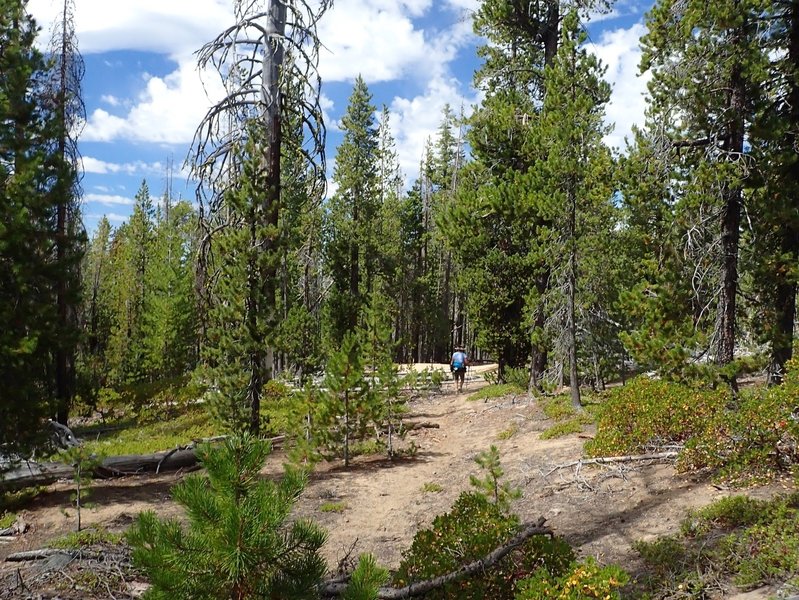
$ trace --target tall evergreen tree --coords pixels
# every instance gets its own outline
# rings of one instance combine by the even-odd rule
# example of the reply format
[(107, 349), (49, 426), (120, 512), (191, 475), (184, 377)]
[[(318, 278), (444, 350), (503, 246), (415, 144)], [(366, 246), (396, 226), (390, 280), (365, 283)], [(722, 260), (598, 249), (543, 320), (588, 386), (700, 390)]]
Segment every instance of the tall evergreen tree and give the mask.
[[(657, 3), (648, 17), (649, 32), (642, 41), (644, 49), (643, 67), (653, 70), (651, 113), (665, 129), (672, 148), (677, 150), (675, 158), (682, 162), (682, 172), (688, 176), (681, 186), (683, 193), (682, 207), (684, 218), (693, 221), (686, 239), (691, 246), (687, 251), (695, 254), (697, 263), (709, 258), (712, 269), (709, 279), (714, 288), (710, 293), (716, 316), (712, 340), (714, 361), (722, 367), (732, 362), (736, 343), (737, 301), (739, 290), (739, 245), (744, 189), (751, 171), (750, 159), (746, 156), (745, 140), (760, 99), (766, 57), (760, 46), (761, 15), (764, 5), (760, 0), (734, 0), (710, 3), (664, 0)], [(736, 374), (724, 370), (734, 388)]]
[(218, 276), (214, 282), (207, 343), (203, 347), (203, 375), (212, 388), (210, 407), (213, 413), (229, 430), (239, 433), (250, 432), (256, 435), (260, 429), (262, 388), (272, 378), (274, 338), (278, 321), (275, 273), (280, 260), (279, 233), (276, 221), (280, 206), (273, 202), (266, 202), (267, 180), (262, 159), (261, 132), (253, 126), (252, 134), (242, 152), (247, 158), (236, 184), (226, 195), (227, 225), (216, 237), (214, 262)]
[(339, 343), (347, 331), (354, 331), (367, 298), (373, 287), (379, 266), (380, 243), (374, 226), (380, 209), (379, 153), (379, 140), (371, 94), (363, 78), (359, 76), (356, 80), (342, 124), (344, 138), (337, 151), (333, 180), (337, 187), (336, 193), (329, 203), (326, 230), (326, 261), (332, 281), (328, 299), (327, 315), (330, 341), (335, 344)]
[(0, 4), (0, 100), (0, 377), (4, 383), (3, 401), (0, 405), (0, 444), (6, 452), (27, 448), (41, 430), (41, 418), (57, 408), (51, 404), (54, 393), (54, 349), (61, 347), (56, 292), (61, 270), (71, 268), (65, 256), (63, 265), (56, 250), (56, 215), (59, 204), (63, 199), (55, 182), (68, 169), (64, 164), (64, 157), (55, 150), (62, 122), (47, 101), (45, 82), (48, 67), (34, 45), (37, 27), (27, 12), (25, 0), (3, 0)]
[[(533, 179), (533, 187), (541, 196), (537, 203), (543, 207), (551, 233), (547, 255), (548, 270), (555, 284), (547, 291), (547, 299), (555, 314), (555, 329), (563, 331), (569, 367), (569, 379), (572, 401), (576, 408), (580, 406), (580, 383), (578, 365), (578, 327), (584, 332), (589, 321), (582, 316), (591, 308), (583, 287), (587, 270), (583, 268), (582, 261), (603, 248), (603, 244), (597, 243), (600, 233), (611, 229), (610, 209), (612, 160), (609, 151), (601, 140), (606, 130), (603, 124), (604, 106), (609, 101), (610, 87), (602, 78), (603, 70), (596, 58), (581, 47), (587, 36), (580, 28), (576, 12), (571, 11), (565, 17), (558, 51), (552, 65), (545, 70), (546, 93), (539, 118), (532, 121), (534, 143), (543, 150), (545, 157), (534, 165), (529, 174)], [(558, 304), (564, 307), (563, 320), (559, 315)], [(603, 275), (595, 271), (596, 278)]]

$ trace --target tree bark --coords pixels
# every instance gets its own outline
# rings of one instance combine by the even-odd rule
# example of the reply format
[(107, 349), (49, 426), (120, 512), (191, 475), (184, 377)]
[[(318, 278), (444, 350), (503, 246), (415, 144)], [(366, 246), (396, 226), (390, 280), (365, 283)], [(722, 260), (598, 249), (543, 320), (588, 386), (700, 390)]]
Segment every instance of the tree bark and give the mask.
[[(790, 270), (799, 258), (799, 217), (795, 216), (780, 222), (781, 247), (782, 255), (785, 259), (779, 261), (775, 293), (775, 305), (776, 313), (775, 334), (772, 339), (771, 358), (769, 372), (769, 383), (778, 384), (782, 382), (786, 363), (793, 357), (794, 325), (797, 312), (796, 302), (797, 290), (797, 282), (789, 276)], [(787, 25), (788, 33), (788, 65), (792, 65), (793, 71), (785, 80), (788, 87), (788, 122), (786, 138), (783, 142), (783, 147), (796, 149), (799, 145), (799, 7), (799, 0), (793, 0), (788, 11)], [(786, 181), (785, 189), (793, 196), (787, 201), (794, 206), (799, 205), (799, 161), (794, 153), (784, 166), (782, 175)]]

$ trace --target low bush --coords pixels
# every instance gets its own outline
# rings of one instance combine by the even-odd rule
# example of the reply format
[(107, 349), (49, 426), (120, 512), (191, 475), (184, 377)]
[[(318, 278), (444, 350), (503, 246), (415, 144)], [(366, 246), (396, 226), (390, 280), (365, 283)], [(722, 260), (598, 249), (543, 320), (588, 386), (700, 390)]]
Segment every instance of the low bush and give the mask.
[(541, 600), (546, 599), (569, 600), (581, 600), (591, 598), (598, 598), (603, 600), (620, 599), (619, 589), (628, 582), (629, 576), (618, 567), (613, 565), (601, 566), (594, 559), (590, 557), (584, 561), (572, 564), (569, 570), (558, 576), (553, 576), (544, 568), (539, 569), (533, 576), (519, 582), (515, 600)]
[[(417, 532), (410, 549), (406, 551), (393, 583), (399, 587), (454, 571), (464, 564), (483, 557), (519, 532), (521, 525), (517, 516), (508, 514), (482, 494), (463, 492), (450, 511), (435, 518), (431, 528)], [(469, 578), (451, 583), (429, 594), (427, 598), (492, 599), (513, 598), (516, 581), (543, 569), (553, 577), (558, 577), (565, 573), (574, 559), (573, 551), (565, 541), (547, 536), (533, 536), (492, 568)]]
[(648, 576), (643, 582), (650, 598), (705, 597), (729, 582), (742, 589), (789, 581), (799, 576), (799, 493), (768, 501), (764, 501), (738, 496), (721, 499), (706, 507), (690, 513), (682, 524), (680, 536), (665, 537), (652, 542), (639, 542), (634, 545), (645, 563)]
[(637, 378), (624, 387), (613, 390), (598, 411), (598, 430), (595, 439), (586, 444), (586, 452), (593, 456), (635, 453), (674, 444), (685, 445), (679, 457), (678, 466), (681, 470), (705, 470), (724, 480), (739, 484), (767, 481), (779, 475), (796, 471), (799, 466), (799, 417), (796, 406), (799, 395), (799, 361), (789, 361), (783, 385), (742, 390), (734, 400), (728, 389), (702, 390), (671, 382)]
[(707, 428), (712, 424), (716, 415), (724, 410), (729, 399), (729, 393), (725, 390), (705, 390), (693, 389), (677, 383), (638, 377), (627, 384), (610, 392), (606, 401), (598, 411), (598, 427), (596, 437), (586, 444), (586, 452), (592, 456), (603, 456), (636, 453), (669, 444), (682, 444), (695, 437), (702, 436)]
[(487, 400), (494, 399), (512, 395), (517, 395), (525, 393), (525, 390), (513, 384), (493, 384), (483, 388), (468, 397), (468, 401)]

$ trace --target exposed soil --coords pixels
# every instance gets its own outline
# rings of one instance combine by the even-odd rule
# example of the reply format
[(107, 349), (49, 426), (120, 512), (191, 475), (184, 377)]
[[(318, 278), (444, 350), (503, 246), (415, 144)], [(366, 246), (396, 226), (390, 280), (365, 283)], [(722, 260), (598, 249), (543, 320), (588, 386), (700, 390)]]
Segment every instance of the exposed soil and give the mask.
[[(343, 558), (371, 551), (387, 567), (397, 567), (416, 530), (430, 525), (434, 516), (448, 510), (460, 492), (470, 488), (468, 475), (480, 472), (473, 459), (492, 444), (497, 445), (508, 481), (523, 490), (523, 497), (512, 505), (523, 521), (533, 521), (542, 516), (584, 556), (593, 555), (602, 562), (616, 562), (632, 573), (641, 568), (631, 543), (675, 532), (688, 509), (701, 506), (731, 492), (706, 482), (676, 473), (670, 464), (631, 463), (620, 466), (555, 469), (580, 457), (585, 439), (593, 434), (593, 427), (585, 427), (583, 434), (542, 441), (539, 434), (552, 425), (535, 401), (524, 396), (472, 402), (468, 397), (485, 383), (473, 375), (462, 394), (456, 394), (447, 381), (442, 392), (413, 400), (408, 421), (435, 424), (439, 427), (410, 430), (401, 444), (416, 446), (415, 454), (390, 461), (383, 457), (357, 457), (349, 469), (336, 462), (319, 465), (294, 512), (299, 516), (311, 517), (330, 532), (324, 552), (332, 571)], [(180, 509), (170, 500), (169, 489), (181, 477), (180, 473), (94, 483), (91, 501), (95, 508), (82, 510), (83, 525), (99, 524), (122, 532), (140, 510), (153, 509), (161, 516), (180, 515)], [(33, 530), (0, 547), (0, 561), (13, 552), (46, 546), (49, 539), (73, 530), (76, 522), (75, 510), (70, 507), (70, 486), (64, 482), (51, 487), (20, 514)], [(785, 490), (777, 485), (746, 491), (753, 496), (766, 497)], [(265, 474), (278, 474), (283, 457), (276, 451), (265, 469)], [(0, 581), (18, 566), (0, 562)], [(739, 597), (768, 598), (769, 589)], [(321, 511), (324, 504), (339, 504), (340, 512)], [(440, 492), (424, 491), (425, 483), (440, 485)], [(500, 433), (518, 429), (507, 439), (500, 439)]]

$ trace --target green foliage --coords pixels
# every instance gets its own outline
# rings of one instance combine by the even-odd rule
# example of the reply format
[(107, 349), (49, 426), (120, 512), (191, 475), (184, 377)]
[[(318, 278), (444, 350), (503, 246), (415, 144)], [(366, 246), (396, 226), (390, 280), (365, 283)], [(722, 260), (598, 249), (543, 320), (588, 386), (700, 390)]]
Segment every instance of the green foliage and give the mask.
[(123, 541), (123, 534), (110, 532), (100, 527), (92, 526), (85, 529), (67, 534), (52, 541), (48, 542), (48, 546), (55, 548), (68, 549), (80, 549), (99, 544), (118, 545)]
[(691, 512), (681, 525), (682, 537), (665, 537), (652, 542), (636, 542), (635, 547), (646, 564), (648, 577), (642, 582), (652, 598), (667, 598), (677, 594), (684, 597), (701, 597), (717, 587), (719, 578), (730, 578), (739, 587), (745, 589), (788, 581), (799, 575), (799, 495), (795, 494), (768, 501), (756, 500), (741, 496), (723, 498), (704, 508)]
[(345, 466), (349, 465), (351, 454), (351, 445), (354, 439), (362, 437), (372, 423), (377, 420), (380, 407), (371, 394), (369, 385), (364, 376), (364, 370), (362, 349), (356, 336), (352, 334), (345, 334), (339, 350), (331, 353), (325, 377), (325, 390), (314, 414), (312, 431), (322, 452), (330, 456), (343, 456)]
[(488, 451), (483, 451), (475, 458), (475, 462), (483, 469), (484, 477), (481, 479), (473, 475), (469, 476), (471, 485), (477, 489), (476, 493), (484, 495), (502, 510), (507, 512), (511, 501), (521, 497), (521, 489), (512, 487), (508, 482), (499, 482), (504, 475), (504, 471), (501, 466), (499, 452), (493, 444)]
[(81, 511), (90, 492), (88, 486), (91, 482), (94, 470), (102, 463), (102, 456), (92, 453), (89, 447), (82, 445), (73, 447), (60, 453), (60, 457), (61, 461), (73, 467), (73, 480), (75, 484), (75, 491), (71, 496), (71, 500), (75, 505), (77, 512), (77, 531), (81, 532)]
[(205, 445), (199, 451), (208, 476), (190, 475), (173, 488), (174, 500), (186, 509), (188, 524), (184, 525), (177, 519), (159, 519), (154, 512), (143, 512), (126, 536), (133, 549), (133, 562), (147, 573), (152, 586), (146, 594), (147, 598), (210, 600), (231, 597), (242, 598), (314, 598), (317, 586), (325, 571), (325, 563), (318, 551), (325, 540), (325, 533), (312, 523), (302, 520), (286, 523), (293, 505), (303, 489), (306, 479), (304, 473), (289, 468), (280, 480), (262, 479), (259, 474), (270, 448), (266, 442), (245, 436), (230, 439), (217, 449)]
[(9, 527), (15, 523), (17, 519), (17, 515), (13, 512), (5, 512), (0, 513), (0, 529), (4, 529)]
[[(74, 171), (66, 156), (58, 152), (58, 141), (63, 133), (62, 119), (48, 89), (49, 67), (35, 44), (38, 27), (32, 18), (24, 0), (4, 0), (0, 6), (0, 136), (0, 379), (3, 383), (3, 400), (0, 404), (0, 445), (5, 455), (17, 453), (27, 455), (41, 444), (47, 416), (57, 413), (66, 418), (65, 376), (62, 359), (74, 352), (78, 338), (73, 322), (63, 315), (64, 308), (72, 309), (79, 295), (74, 279), (81, 253), (82, 227), (70, 190), (74, 181)], [(69, 210), (75, 210), (59, 231), (58, 224), (69, 201)]]
[(796, 399), (799, 395), (799, 385), (796, 380), (796, 362), (786, 372), (784, 385), (749, 389), (740, 393), (735, 409), (716, 413), (701, 436), (690, 440), (681, 458), (682, 465), (688, 469), (708, 468), (722, 478), (743, 484), (755, 481), (767, 481), (778, 475), (794, 469), (799, 462), (799, 425), (794, 414)]
[(439, 484), (434, 482), (425, 482), (422, 487), (422, 493), (439, 493), (443, 491), (443, 487)]
[(595, 439), (586, 443), (586, 452), (592, 456), (603, 456), (636, 453), (652, 446), (660, 446), (671, 443), (683, 443), (696, 436), (701, 435), (711, 424), (711, 420), (725, 409), (729, 396), (725, 390), (708, 391), (690, 388), (676, 383), (639, 377), (621, 387), (613, 389), (599, 409), (597, 433)]
[(615, 565), (601, 566), (594, 559), (590, 557), (584, 561), (570, 565), (569, 569), (564, 573), (554, 576), (542, 567), (532, 577), (519, 581), (515, 600), (541, 600), (550, 598), (560, 600), (582, 600), (588, 598), (595, 598), (605, 600), (617, 600), (621, 597), (618, 590), (629, 581), (629, 576), (621, 569)]
[(519, 430), (519, 426), (517, 422), (513, 422), (508, 428), (502, 431), (497, 435), (497, 439), (502, 440), (507, 440), (513, 437)]
[(484, 387), (475, 393), (468, 396), (467, 400), (472, 401), (482, 400), (486, 401), (492, 399), (500, 398), (511, 395), (517, 396), (525, 393), (525, 389), (512, 384), (497, 384)]
[(568, 435), (582, 432), (583, 428), (583, 421), (579, 418), (575, 418), (566, 421), (562, 421), (548, 428), (540, 434), (540, 439), (545, 440), (554, 439)]
[(586, 452), (594, 456), (633, 453), (671, 443), (679, 443), (685, 446), (679, 457), (679, 467), (686, 470), (706, 469), (719, 478), (739, 484), (773, 479), (777, 475), (792, 471), (799, 462), (799, 425), (793, 413), (798, 390), (795, 364), (789, 363), (782, 386), (756, 387), (740, 391), (733, 409), (727, 389), (703, 390), (676, 383), (638, 378), (610, 392), (605, 403), (598, 408), (598, 430), (595, 439), (586, 444)]
[[(463, 492), (449, 512), (435, 518), (431, 528), (417, 532), (410, 549), (403, 554), (403, 559), (394, 578), (394, 585), (402, 586), (454, 571), (463, 564), (483, 557), (516, 534), (520, 527), (518, 517), (506, 514), (498, 505), (488, 500), (485, 495)], [(429, 594), (430, 598), (458, 598), (462, 599), (507, 598), (512, 597), (516, 581), (543, 567), (554, 576), (564, 573), (575, 557), (568, 544), (561, 539), (535, 535), (490, 570), (448, 585)]]
[(369, 554), (362, 554), (355, 569), (352, 573), (347, 587), (341, 597), (345, 600), (375, 600), (378, 596), (378, 589), (389, 579), (389, 573), (387, 569), (379, 566), (373, 556)]
[(681, 525), (681, 534), (686, 537), (695, 537), (699, 535), (704, 535), (714, 529), (731, 529), (753, 525), (766, 517), (766, 510), (769, 505), (768, 502), (755, 499), (740, 495), (720, 499), (705, 507), (690, 512)]
[(321, 512), (330, 513), (340, 513), (345, 511), (348, 507), (347, 502), (326, 502), (321, 505), (319, 509)]
[(577, 412), (568, 397), (564, 395), (544, 398), (540, 400), (540, 404), (546, 417), (556, 421), (562, 421), (577, 416)]
[(171, 449), (195, 439), (203, 439), (219, 434), (219, 430), (203, 407), (194, 407), (182, 415), (171, 419), (150, 422), (143, 425), (129, 423), (124, 429), (112, 431), (96, 439), (88, 439), (84, 445), (87, 451), (107, 456), (130, 454), (144, 454)]

